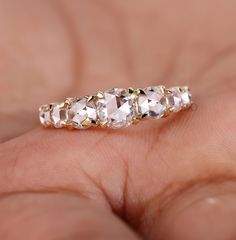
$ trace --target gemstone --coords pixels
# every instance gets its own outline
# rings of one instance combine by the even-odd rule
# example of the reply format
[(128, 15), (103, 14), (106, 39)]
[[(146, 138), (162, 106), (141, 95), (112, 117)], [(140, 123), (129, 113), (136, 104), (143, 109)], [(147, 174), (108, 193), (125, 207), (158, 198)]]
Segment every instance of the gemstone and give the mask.
[(192, 95), (189, 88), (187, 87), (182, 87), (181, 89), (180, 87), (181, 94), (182, 104), (184, 108), (185, 106), (185, 108), (190, 106), (192, 103)]
[(192, 102), (191, 100), (192, 96), (190, 91), (188, 87), (181, 87), (183, 88), (178, 87), (174, 87), (170, 89), (171, 94), (169, 98), (170, 109), (171, 107), (175, 113), (181, 110), (182, 108), (186, 108), (190, 106)]
[(48, 105), (44, 105), (46, 106), (42, 106), (39, 111), (39, 115), (41, 124), (45, 126), (49, 126), (51, 123), (50, 110)]
[(66, 123), (68, 119), (68, 115), (67, 111), (64, 106), (64, 104), (54, 104), (52, 105), (51, 116), (52, 122), (54, 126), (54, 127), (58, 128), (62, 128)]
[(105, 125), (112, 128), (118, 128), (127, 127), (132, 124), (133, 120), (134, 119), (136, 115), (136, 111), (134, 99), (127, 89), (111, 88), (113, 89), (108, 90), (103, 93), (99, 93), (98, 96), (97, 104), (97, 108), (99, 120), (101, 125)]
[(79, 98), (76, 99), (71, 102), (68, 113), (70, 118), (70, 123), (76, 128), (84, 129), (90, 127), (97, 122), (97, 119), (96, 106), (93, 100), (86, 97), (81, 99)]
[(182, 108), (182, 100), (181, 96), (180, 89), (179, 87), (174, 87), (170, 89), (170, 95), (168, 99), (169, 99), (169, 104), (171, 109), (175, 112), (179, 112)]
[(140, 90), (140, 93), (138, 99), (138, 105), (139, 113), (144, 117), (159, 118), (163, 117), (166, 112), (167, 108), (167, 98), (164, 93), (164, 89), (161, 85), (156, 87), (148, 87)]

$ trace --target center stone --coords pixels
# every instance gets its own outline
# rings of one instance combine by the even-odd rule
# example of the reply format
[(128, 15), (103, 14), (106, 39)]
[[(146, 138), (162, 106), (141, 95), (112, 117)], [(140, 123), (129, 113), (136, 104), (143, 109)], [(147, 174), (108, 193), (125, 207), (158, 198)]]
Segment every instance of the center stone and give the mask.
[(119, 128), (126, 127), (132, 124), (133, 118), (134, 118), (136, 114), (134, 101), (129, 93), (127, 89), (123, 89), (113, 88), (109, 90), (108, 90), (101, 94), (102, 96), (98, 99), (97, 103), (99, 120), (102, 125), (107, 125), (108, 127), (115, 128)]

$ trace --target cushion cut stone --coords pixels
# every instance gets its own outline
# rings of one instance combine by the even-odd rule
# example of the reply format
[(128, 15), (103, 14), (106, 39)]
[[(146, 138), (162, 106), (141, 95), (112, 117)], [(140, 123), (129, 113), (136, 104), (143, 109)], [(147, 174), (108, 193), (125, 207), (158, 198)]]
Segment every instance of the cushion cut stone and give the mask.
[(67, 111), (64, 107), (63, 104), (53, 104), (51, 112), (51, 116), (52, 122), (54, 126), (54, 127), (58, 128), (62, 128), (65, 123), (66, 123), (68, 119), (68, 115)]
[(192, 102), (192, 96), (190, 91), (188, 87), (181, 87), (183, 88), (177, 87), (175, 87), (170, 89), (171, 94), (169, 98), (169, 101), (170, 107), (174, 110), (172, 111), (177, 112), (184, 108), (186, 108), (190, 106)]
[(87, 97), (80, 99), (79, 98), (74, 100), (70, 105), (69, 109), (70, 123), (76, 128), (84, 129), (85, 128), (91, 127), (97, 120), (96, 106), (93, 100), (89, 100)]
[(141, 90), (140, 89), (140, 94), (138, 98), (138, 105), (139, 113), (144, 117), (161, 118), (165, 113), (167, 109), (167, 99), (163, 91), (163, 87), (157, 87), (148, 87)]
[(124, 89), (114, 88), (109, 90), (108, 90), (103, 93), (101, 93), (97, 102), (98, 114), (101, 125), (107, 125), (108, 127), (115, 128), (119, 128), (126, 127), (132, 124), (133, 120), (136, 115), (136, 112), (134, 100), (127, 89)]

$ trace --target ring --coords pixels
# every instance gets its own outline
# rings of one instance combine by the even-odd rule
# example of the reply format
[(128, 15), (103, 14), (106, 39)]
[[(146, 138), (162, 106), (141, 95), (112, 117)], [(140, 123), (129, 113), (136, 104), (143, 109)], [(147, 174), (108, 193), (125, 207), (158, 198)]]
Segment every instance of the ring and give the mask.
[(39, 110), (40, 123), (45, 127), (61, 128), (65, 127), (69, 129), (86, 129), (93, 126), (107, 127), (114, 129), (123, 128), (139, 122), (144, 119), (158, 119), (166, 117), (173, 113), (175, 113), (188, 108), (192, 105), (192, 95), (188, 87), (175, 87), (167, 88), (163, 86), (155, 86), (151, 87), (137, 89), (129, 88), (113, 88), (103, 92), (99, 92), (95, 95), (81, 97), (67, 98), (63, 103), (53, 103), (41, 106)]

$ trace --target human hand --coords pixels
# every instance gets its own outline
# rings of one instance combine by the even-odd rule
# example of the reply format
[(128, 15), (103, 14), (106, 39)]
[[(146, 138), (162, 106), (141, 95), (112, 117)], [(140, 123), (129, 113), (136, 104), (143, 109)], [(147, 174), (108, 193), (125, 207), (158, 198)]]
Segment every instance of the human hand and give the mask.
[[(6, 240), (25, 239), (34, 240), (69, 239), (125, 239), (129, 240), (144, 239), (190, 240), (201, 239), (234, 239), (236, 232), (235, 222), (236, 218), (236, 161), (235, 66), (235, 1), (178, 1), (135, 1), (101, 0), (59, 1), (1, 0), (0, 5), (0, 92), (0, 122), (0, 161), (0, 239)], [(168, 86), (189, 85), (193, 93), (195, 108), (164, 120), (143, 122), (136, 126), (120, 130), (91, 129), (84, 131), (50, 130), (39, 127), (37, 109), (41, 104), (62, 100), (66, 97), (90, 94), (113, 87), (143, 87), (161, 84)]]

